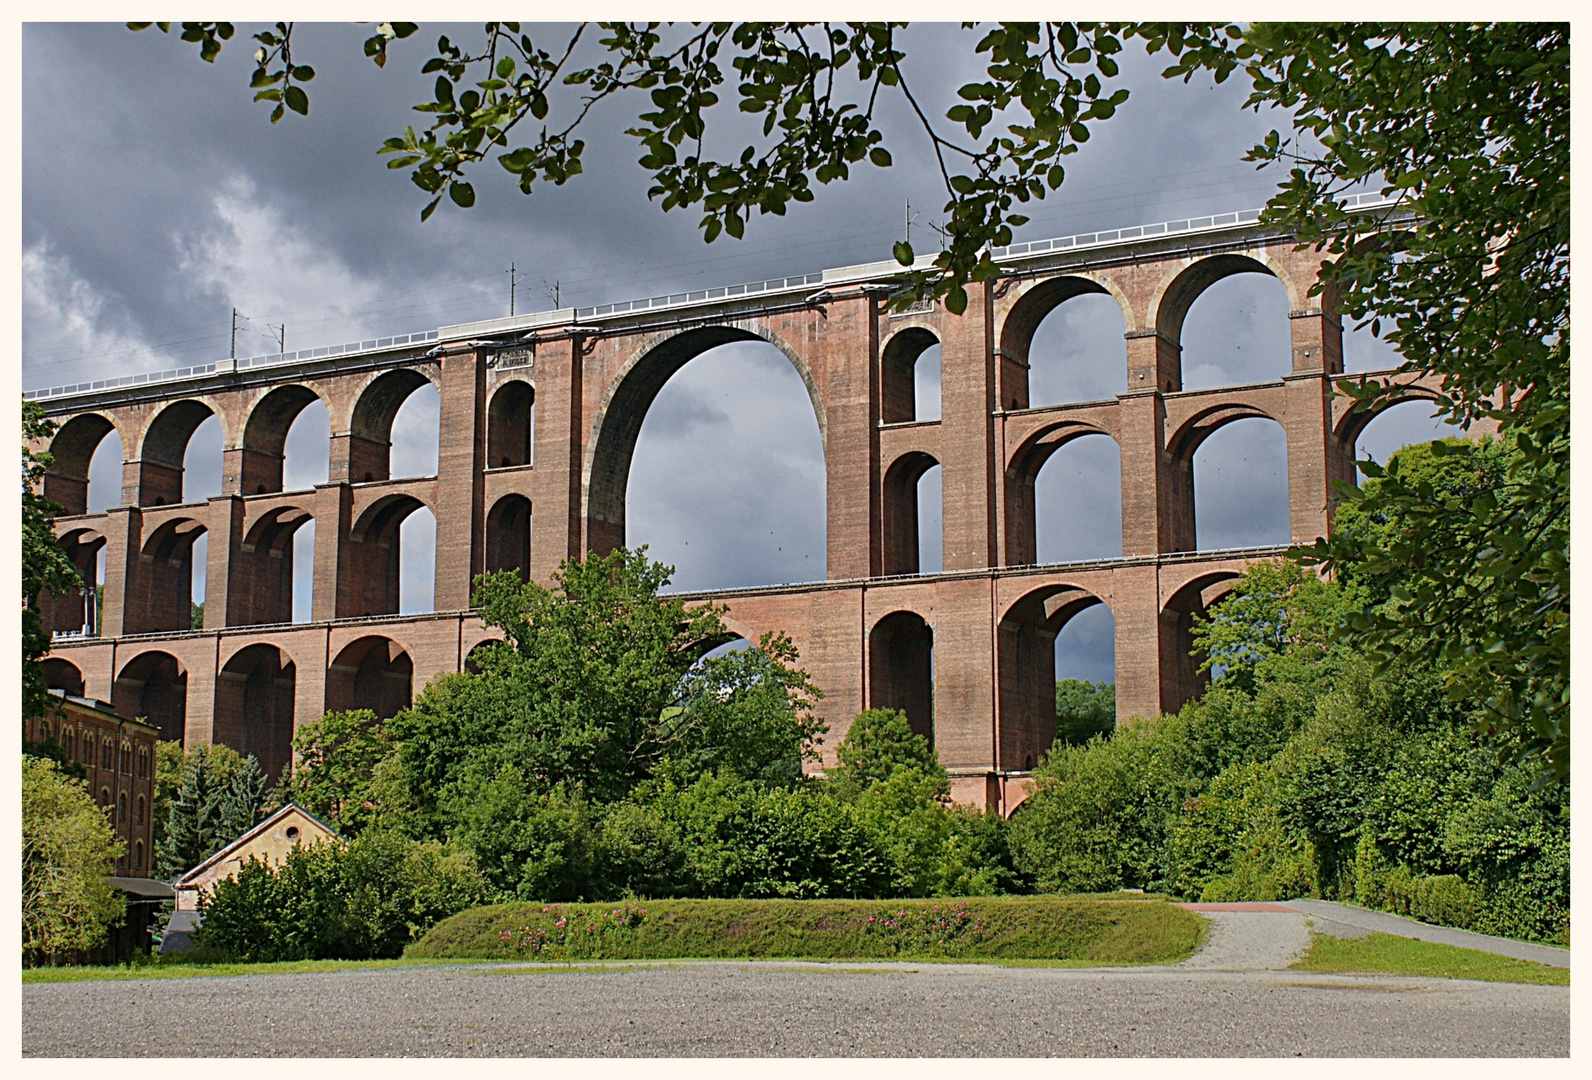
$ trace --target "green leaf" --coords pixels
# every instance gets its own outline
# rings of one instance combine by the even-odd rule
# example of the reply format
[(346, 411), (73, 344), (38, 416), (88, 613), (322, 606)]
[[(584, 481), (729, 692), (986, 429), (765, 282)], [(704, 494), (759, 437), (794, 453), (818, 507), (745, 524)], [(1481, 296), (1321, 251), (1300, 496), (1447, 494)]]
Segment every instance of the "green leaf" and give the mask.
[(893, 254), (897, 262), (904, 266), (911, 266), (915, 260), (913, 249), (909, 243), (903, 241), (893, 244)]
[(476, 197), (472, 186), (466, 182), (454, 182), (449, 185), (448, 194), (454, 203), (463, 208), (469, 208), (474, 205)]
[(301, 115), (307, 115), (309, 107), (308, 99), (306, 94), (299, 86), (288, 86), (284, 92), (283, 98), (286, 106)]

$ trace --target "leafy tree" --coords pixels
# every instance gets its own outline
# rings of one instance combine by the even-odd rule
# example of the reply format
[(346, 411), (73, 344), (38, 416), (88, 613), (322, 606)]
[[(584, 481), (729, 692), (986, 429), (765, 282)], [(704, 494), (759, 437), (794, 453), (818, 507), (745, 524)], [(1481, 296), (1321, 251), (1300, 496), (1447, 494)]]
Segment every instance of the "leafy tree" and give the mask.
[(220, 745), (199, 745), (186, 754), (177, 786), (169, 797), (164, 827), (156, 847), (154, 864), (157, 876), (169, 879), (188, 871), (263, 819), (267, 794), (265, 778), (254, 757), (242, 758), (231, 749)]
[(1331, 648), (1333, 633), (1351, 605), (1345, 589), (1333, 587), (1299, 563), (1286, 560), (1270, 560), (1250, 565), (1237, 588), (1215, 605), (1205, 618), (1196, 618), (1192, 636), (1195, 648), (1204, 655), (1201, 672), (1217, 671), (1218, 682), (1253, 690), (1256, 668), (1263, 661), (1286, 654), (1299, 658), (1308, 654), (1307, 662), (1322, 660)]
[(32, 452), (29, 441), (47, 439), (54, 433), (56, 425), (46, 418), (42, 406), (36, 402), (22, 401), (22, 634), (23, 718), (42, 715), (52, 707), (40, 660), (50, 650), (50, 636), (38, 607), (41, 594), (47, 591), (61, 597), (82, 586), (81, 577), (55, 537), (53, 517), (62, 508), (35, 491), (54, 459), (47, 451)]
[(1057, 727), (1056, 742), (1066, 745), (1080, 745), (1097, 735), (1109, 735), (1116, 725), (1115, 688), (1113, 683), (1095, 683), (1074, 679), (1057, 680), (1055, 701)]
[(484, 764), (472, 763), (448, 790), (441, 805), (448, 824), (448, 839), (455, 847), (472, 853), (489, 888), (500, 898), (551, 901), (577, 900), (590, 895), (595, 839), (587, 806), (578, 788), (572, 791), (561, 784), (542, 790), (513, 765), (505, 763), (490, 772)]
[(63, 775), (52, 761), (27, 755), (22, 760), (22, 931), (24, 952), (31, 960), (95, 948), (105, 942), (108, 930), (125, 916), (125, 899), (105, 880), (124, 850), (102, 808), (97, 807), (81, 782)]
[(718, 609), (658, 595), (672, 569), (648, 561), (642, 551), (621, 550), (564, 563), (551, 590), (509, 574), (484, 577), (477, 595), (484, 621), (504, 632), (505, 641), (482, 651), (478, 671), (439, 678), (427, 686), (413, 706), (388, 722), (420, 829), (438, 838), (446, 833), (442, 804), (460, 805), (453, 790), (469, 772), (472, 784), (486, 783), (509, 767), (529, 793), (547, 793), (560, 784), (596, 805), (618, 802), (637, 784), (665, 770), (685, 783), (707, 769), (729, 769), (744, 775), (793, 783), (823, 726), (810, 712), (819, 693), (795, 666), (796, 652), (787, 639), (772, 634), (751, 650), (697, 664), (702, 644), (728, 638)]
[(904, 712), (890, 709), (871, 709), (858, 714), (837, 750), (837, 765), (826, 776), (827, 786), (841, 799), (856, 799), (875, 782), (886, 781), (900, 769), (910, 769), (932, 782), (935, 797), (947, 795), (949, 789), (947, 776), (928, 740), (914, 733)]
[[(1442, 670), (1453, 700), (1481, 701), (1480, 726), (1504, 733), (1560, 781), (1569, 771), (1569, 369), (1570, 88), (1568, 24), (1264, 24), (1241, 31), (1201, 29), (1151, 39), (1180, 54), (1172, 73), (1244, 71), (1254, 87), (1250, 105), (1282, 107), (1313, 146), (1273, 134), (1251, 154), (1258, 161), (1292, 164), (1266, 215), (1329, 254), (1322, 286), (1351, 318), (1368, 320), (1398, 348), (1404, 371), (1442, 376), (1441, 411), (1455, 422), (1495, 421), (1510, 452), (1504, 482), (1465, 501), (1368, 465), (1382, 481), (1373, 492), (1339, 492), (1401, 522), (1399, 530), (1319, 541), (1308, 557), (1337, 568), (1400, 569), (1409, 575), (1398, 603), (1354, 615), (1349, 625), (1383, 663), (1414, 659)], [(1404, 195), (1411, 220), (1345, 213), (1334, 196), (1367, 183)], [(1396, 391), (1345, 379), (1339, 388), (1372, 408)], [(1486, 452), (1472, 445), (1438, 444), (1459, 457)]]
[(343, 836), (351, 838), (375, 821), (381, 812), (376, 794), (378, 766), (397, 752), (386, 726), (369, 710), (327, 713), (322, 719), (302, 727), (292, 741), (297, 760), (286, 790), (291, 800), (334, 826)]

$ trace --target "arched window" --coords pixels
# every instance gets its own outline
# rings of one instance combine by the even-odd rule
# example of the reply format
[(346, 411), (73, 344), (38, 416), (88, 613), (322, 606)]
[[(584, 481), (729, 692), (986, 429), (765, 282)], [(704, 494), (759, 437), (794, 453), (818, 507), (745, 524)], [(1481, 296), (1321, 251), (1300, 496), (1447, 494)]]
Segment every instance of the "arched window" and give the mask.
[(150, 757), (148, 749), (146, 748), (139, 751), (138, 760), (138, 777), (146, 780), (149, 776), (149, 761)]
[(124, 741), (122, 745), (121, 768), (122, 774), (131, 776), (133, 771), (133, 763), (132, 746), (130, 742)]
[(137, 840), (134, 846), (134, 869), (141, 871), (144, 867), (144, 846), (142, 840)]
[(136, 816), (135, 823), (139, 825), (144, 825), (146, 809), (146, 798), (141, 793), (138, 797), (136, 805)]
[(101, 755), (100, 768), (108, 770), (113, 768), (114, 749), (114, 745), (111, 739), (106, 738), (101, 741)]
[(51, 724), (47, 721), (41, 721), (40, 725), (41, 741), (49, 741), (52, 734)]
[(128, 802), (126, 792), (119, 793), (118, 803), (117, 821), (118, 825), (125, 824), (127, 820), (127, 804)]
[(102, 807), (109, 807), (111, 804), (111, 795), (109, 787), (102, 787), (100, 793), (99, 802)]
[(75, 759), (76, 755), (75, 736), (75, 730), (69, 726), (63, 729), (61, 739), (61, 744), (64, 756), (69, 760)]

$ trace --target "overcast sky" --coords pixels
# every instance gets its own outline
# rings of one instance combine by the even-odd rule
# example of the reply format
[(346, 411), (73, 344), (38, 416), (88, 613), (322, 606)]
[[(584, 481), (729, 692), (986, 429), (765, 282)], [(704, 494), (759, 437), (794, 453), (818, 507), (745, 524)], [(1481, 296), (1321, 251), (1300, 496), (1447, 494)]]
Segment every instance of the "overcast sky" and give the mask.
[[(430, 93), (418, 66), (439, 32), (470, 42), (480, 28), (424, 26), (380, 71), (359, 54), (368, 27), (300, 24), (294, 58), (316, 66), (309, 117), (268, 124), (267, 107), (250, 102), (248, 27), (208, 66), (186, 42), (113, 24), (28, 24), (23, 30), (23, 385), (29, 389), (227, 357), (232, 308), (244, 314), (237, 355), (276, 353), (275, 327), (284, 326), (290, 351), (508, 314), (510, 262), (520, 271), (516, 310), (551, 309), (554, 282), (566, 307), (808, 272), (887, 258), (912, 204), (914, 241), (923, 251), (945, 199), (926, 144), (895, 97), (883, 104), (893, 168), (862, 168), (782, 218), (754, 218), (743, 241), (701, 242), (696, 211), (663, 213), (651, 202), (621, 101), (589, 121), (585, 175), (524, 197), (496, 165), (477, 169), (478, 206), (465, 213), (446, 203), (422, 226), (423, 193), (374, 154), (383, 139), (424, 118), (408, 110)], [(824, 478), (818, 430), (799, 377), (771, 346), (730, 345), (696, 359), (663, 389), (642, 430), (629, 485), (629, 540), (677, 567), (676, 585), (689, 589), (823, 578)], [(1274, 124), (1240, 108), (1243, 87), (1161, 81), (1164, 63), (1129, 49), (1121, 80), (1133, 96), (1070, 162), (1063, 192), (1034, 207), (1019, 240), (1262, 206), (1275, 182), (1240, 159)], [(1281, 429), (1263, 420), (1224, 428), (1195, 457), (1199, 546), (1214, 549), (1286, 540), (1288, 518)], [(1193, 307), (1185, 331), (1184, 370), (1188, 387), (1275, 378), (1288, 364), (1286, 304), (1274, 279), (1248, 274), (1223, 282)], [(1110, 439), (1085, 439), (1058, 454), (1039, 477), (1040, 558), (1055, 561), (1120, 553), (1118, 457)], [(1034, 344), (1034, 404), (1108, 397), (1124, 388), (1122, 323), (1112, 304), (1087, 296), (1062, 307), (1043, 324)], [(927, 23), (905, 33), (908, 78), (925, 106), (942, 115), (959, 85), (982, 75), (972, 50), (978, 32)], [(394, 475), (435, 471), (435, 396), (417, 392), (395, 428)], [(1110, 617), (1100, 609), (1062, 638), (1062, 673), (1110, 680)], [(404, 610), (428, 609), (431, 524), (418, 512), (405, 526)], [(309, 409), (290, 439), (289, 486), (324, 476), (326, 419)], [(1406, 440), (1431, 437), (1423, 406), (1407, 406), (1374, 425), (1367, 440), (1378, 458)], [(212, 424), (190, 446), (188, 495), (202, 498), (219, 485), (219, 439)], [(938, 565), (938, 470), (924, 479), (925, 570)], [(108, 445), (96, 460), (94, 494), (103, 506), (120, 456)], [(1387, 355), (1360, 333), (1350, 347), (1351, 367), (1386, 367)], [(741, 121), (733, 117), (718, 151), (725, 156)], [(923, 416), (937, 388), (920, 384)], [(561, 45), (567, 29), (544, 31)]]

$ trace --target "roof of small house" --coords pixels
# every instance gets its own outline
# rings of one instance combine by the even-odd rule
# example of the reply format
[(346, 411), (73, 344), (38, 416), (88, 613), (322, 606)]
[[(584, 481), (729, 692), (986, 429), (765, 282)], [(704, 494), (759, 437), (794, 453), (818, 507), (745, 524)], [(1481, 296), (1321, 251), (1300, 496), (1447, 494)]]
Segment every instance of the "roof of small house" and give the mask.
[(192, 883), (212, 867), (232, 857), (236, 851), (268, 832), (278, 823), (292, 814), (297, 814), (322, 829), (333, 839), (341, 842), (342, 838), (336, 830), (296, 803), (290, 802), (194, 867), (179, 876), (173, 883), (174, 888), (194, 887)]

